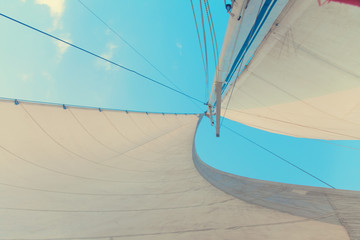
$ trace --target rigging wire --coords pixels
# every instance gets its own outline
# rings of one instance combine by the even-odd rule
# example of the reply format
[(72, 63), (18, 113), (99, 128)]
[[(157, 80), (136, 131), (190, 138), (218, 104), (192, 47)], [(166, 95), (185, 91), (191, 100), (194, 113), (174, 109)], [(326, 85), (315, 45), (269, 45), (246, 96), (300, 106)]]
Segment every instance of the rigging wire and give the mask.
[[(198, 40), (200, 48), (202, 59), (204, 69), (205, 79), (207, 78), (206, 72), (206, 68), (205, 64), (204, 55), (201, 42), (200, 35), (197, 22), (194, 8), (192, 0), (190, 0), (191, 5), (194, 18), (194, 20), (196, 28)], [(205, 94), (205, 99), (206, 97), (206, 92)], [(205, 91), (207, 91), (206, 88)]]
[(229, 104), (232, 97), (232, 96), (235, 86), (236, 81), (241, 72), (242, 72), (241, 69), (243, 61), (241, 61), (238, 72), (237, 76), (233, 85), (232, 84), (232, 89), (230, 94), (229, 99), (227, 103), (226, 108), (225, 108), (223, 117), (221, 121), (220, 126), (221, 127), (225, 118), (226, 114), (226, 113), (228, 109)]
[(210, 8), (210, 4), (209, 4), (208, 0), (206, 0), (209, 12), (210, 19), (213, 31), (215, 43), (216, 53), (217, 58), (217, 62), (215, 66), (216, 70), (215, 68), (216, 74), (216, 79), (218, 79), (219, 72), (220, 70), (218, 65), (219, 57), (218, 45), (215, 32), (215, 28), (213, 22), (212, 16)]
[(214, 58), (215, 68), (217, 65), (217, 56), (215, 50), (214, 42), (213, 31), (210, 20), (207, 6), (206, 0), (204, 0), (204, 2), (207, 18), (209, 26), (210, 33), (211, 39), (212, 47)]
[[(231, 53), (231, 55), (229, 59), (227, 71), (225, 72), (229, 73), (230, 65), (232, 59), (234, 54), (237, 40), (238, 39), (241, 28), (241, 24), (243, 17), (242, 15), (242, 18), (238, 28), (236, 36)], [(221, 121), (220, 128), (222, 125), (224, 117), (225, 118), (228, 107), (230, 101), (228, 101), (224, 112), (224, 115)], [(234, 89), (235, 83), (234, 83), (232, 88), (229, 100), (231, 99), (232, 93)], [(243, 15), (243, 8), (242, 6), (241, 14)], [(242, 63), (241, 62), (239, 69), (241, 69), (241, 67)]]
[[(233, 83), (232, 89), (226, 106), (222, 120), (220, 126), (222, 126), (223, 121), (226, 115), (227, 110), (232, 97), (233, 91), (238, 78), (242, 72), (241, 69), (243, 62), (244, 58), (242, 58), (240, 63), (238, 73), (237, 72), (236, 77)], [(261, 0), (259, 7), (254, 23), (256, 23), (257, 20), (262, 6), (263, 4), (263, 0)], [(252, 28), (250, 35), (252, 35), (254, 30), (256, 29)], [(246, 49), (248, 48), (250, 43), (248, 42)]]
[[(210, 7), (208, 0), (205, 0), (205, 5), (206, 5), (208, 9), (207, 13), (208, 15), (208, 19), (210, 18), (209, 24), (210, 32), (212, 28), (212, 32), (214, 36), (214, 41), (212, 37), (212, 42), (213, 52), (217, 51), (216, 52), (216, 59), (214, 56), (215, 60), (215, 78), (213, 81), (212, 87), (209, 98), (208, 102), (210, 102), (213, 88), (214, 87), (213, 84), (218, 81), (219, 77), (220, 66), (218, 65), (219, 63), (219, 56), (218, 47), (215, 30), (212, 18)], [(209, 105), (209, 110), (212, 111), (211, 107)], [(215, 41), (215, 51), (214, 48), (214, 43)], [(210, 24), (211, 22), (211, 26)], [(215, 53), (214, 54), (215, 56)]]
[(105, 58), (98, 55), (90, 51), (80, 47), (76, 45), (62, 39), (31, 26), (25, 23), (10, 17), (4, 14), (0, 13), (0, 16), (2, 16), (12, 21), (22, 25), (35, 31), (52, 38), (56, 40), (66, 44), (84, 52), (102, 60), (114, 65), (125, 70), (143, 78), (156, 84), (173, 91), (186, 97), (194, 100), (205, 105), (207, 104), (204, 102), (181, 91), (167, 85), (145, 75), (134, 70), (124, 66)]
[(265, 147), (248, 138), (236, 131), (224, 125), (223, 127), (225, 128), (236, 135), (250, 142), (267, 152), (281, 160), (290, 165), (301, 171), (306, 174), (317, 180), (331, 188), (335, 189), (335, 187), (317, 177), (304, 169), (298, 166), (286, 159), (277, 154)]
[[(206, 5), (208, 10), (207, 14), (209, 15), (210, 20), (209, 24), (210, 30), (212, 27), (212, 32), (214, 37), (214, 41), (213, 46), (213, 48), (215, 44), (216, 60), (217, 58), (216, 62), (215, 67), (217, 66), (218, 58), (219, 57), (218, 46), (216, 37), (215, 30), (212, 17), (210, 8), (210, 4), (209, 4), (208, 0), (205, 0), (205, 5)], [(210, 25), (211, 22), (211, 27)]]
[(334, 142), (329, 140), (313, 139), (315, 141), (321, 142), (323, 143), (332, 145), (337, 146), (344, 148), (350, 149), (358, 151), (360, 151), (360, 148), (358, 148), (354, 147), (341, 144), (335, 143)]
[[(239, 37), (240, 27), (241, 29), (241, 24), (239, 24), (239, 26), (237, 30), (236, 36), (231, 53), (228, 64), (228, 69), (227, 67), (226, 73), (229, 73), (229, 71), (231, 64), (230, 66), (231, 60), (232, 60), (236, 45), (238, 37)], [(210, 94), (209, 101), (213, 98), (212, 97), (214, 90), (214, 84), (213, 82), (212, 90)], [(241, 23), (243, 19), (243, 15), (242, 17), (244, 7), (243, 6), (240, 12), (241, 12), (242, 19), (241, 17), (240, 23)], [(226, 0), (224, 0), (225, 4), (226, 6)], [(219, 71), (220, 71), (220, 69), (216, 69)], [(217, 75), (216, 77), (218, 77)]]
[[(217, 82), (219, 78), (219, 72), (220, 70), (218, 64), (219, 64), (218, 60), (219, 56), (217, 42), (214, 25), (213, 22), (210, 7), (208, 0), (204, 0), (205, 7), (208, 20), (209, 27), (211, 36), (213, 53), (214, 55), (215, 77), (213, 81), (213, 84)], [(213, 86), (212, 87), (211, 92), (209, 98), (208, 97), (208, 102), (210, 102)], [(212, 108), (209, 104), (209, 111), (212, 111)]]
[[(151, 63), (149, 59), (148, 59), (142, 54), (131, 44), (114, 29), (108, 24), (92, 10), (85, 4), (80, 0), (78, 0), (79, 3), (94, 16), (101, 22), (113, 33), (123, 42), (129, 47), (145, 61), (154, 69), (165, 79), (170, 83), (177, 89), (180, 91), (183, 91), (172, 81), (161, 71), (153, 64)], [(196, 106), (202, 110), (203, 110), (201, 107), (193, 102)]]
[(205, 95), (206, 93), (206, 100), (208, 97), (209, 85), (209, 81), (208, 77), (209, 73), (208, 63), (207, 48), (206, 39), (205, 26), (203, 14), (202, 5), (202, 0), (199, 0), (200, 6), (201, 17), (202, 23), (203, 36), (204, 42), (205, 61), (206, 67), (206, 90)]

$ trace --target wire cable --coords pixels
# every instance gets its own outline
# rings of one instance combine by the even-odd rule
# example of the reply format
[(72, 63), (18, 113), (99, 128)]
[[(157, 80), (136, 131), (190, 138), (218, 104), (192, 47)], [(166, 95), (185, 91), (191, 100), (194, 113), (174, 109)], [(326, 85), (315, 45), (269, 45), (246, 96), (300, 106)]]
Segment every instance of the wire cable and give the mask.
[[(238, 78), (242, 72), (241, 67), (242, 67), (244, 58), (242, 58), (238, 69), (238, 74), (237, 72), (236, 77), (233, 83), (232, 89), (224, 112), (223, 118), (221, 122), (220, 126), (222, 126), (223, 120), (225, 118), (228, 107), (231, 100), (234, 88)], [(262, 6), (263, 4), (263, 0), (262, 0), (259, 7), (254, 23), (256, 23), (257, 20)], [(246, 49), (246, 53), (249, 47), (249, 41), (248, 43), (245, 49)], [(250, 30), (250, 35), (252, 35), (254, 30), (254, 28), (252, 28), (251, 32)], [(244, 55), (245, 57), (245, 54)]]
[[(226, 71), (226, 73), (229, 73), (229, 71), (231, 64), (230, 64), (233, 58), (233, 56), (235, 49), (238, 37), (239, 37), (239, 33), (242, 25), (241, 22), (243, 21), (244, 5), (243, 6), (240, 12), (242, 17), (241, 16), (239, 27), (237, 29), (236, 37), (234, 42), (233, 45), (230, 57), (228, 63), (228, 67)], [(214, 95), (214, 84), (213, 82), (213, 87), (209, 98), (209, 102), (212, 98), (213, 93)], [(217, 70), (218, 71), (220, 71), (219, 67)], [(224, 0), (225, 4), (226, 6), (226, 4), (225, 0)], [(216, 77), (218, 77), (217, 75)]]
[(206, 75), (206, 69), (205, 64), (204, 55), (201, 42), (198, 26), (196, 18), (196, 16), (192, 0), (190, 0), (191, 5), (194, 18), (194, 20), (196, 28), (197, 35), (200, 48), (201, 54), (203, 65), (205, 77), (205, 80), (207, 76)]
[[(214, 83), (218, 81), (218, 75), (219, 71), (218, 66), (218, 55), (216, 43), (215, 29), (213, 29), (213, 25), (211, 24), (210, 13), (209, 15), (210, 9), (207, 0), (204, 0), (204, 2), (207, 18), (210, 32), (211, 38), (212, 48), (214, 57), (215, 75)], [(210, 99), (209, 100), (210, 102)]]
[(210, 9), (210, 5), (208, 1), (209, 0), (204, 0), (206, 11), (206, 12), (208, 19), (209, 27), (211, 35), (213, 51), (214, 53), (215, 63), (215, 67), (217, 66), (219, 53), (218, 52), (217, 40), (216, 37), (215, 30), (214, 26)]
[(117, 63), (105, 58), (98, 55), (90, 51), (80, 47), (62, 39), (31, 26), (20, 21), (10, 17), (4, 14), (0, 13), (0, 16), (2, 16), (10, 20), (40, 33), (56, 40), (64, 43), (75, 48), (91, 55), (100, 59), (116, 66), (134, 74), (150, 81), (161, 86), (178, 93), (186, 97), (194, 100), (205, 105), (207, 104), (204, 102), (183, 92), (176, 89), (160, 82), (156, 80), (146, 76), (145, 75), (127, 67), (121, 65)]
[(215, 28), (213, 22), (212, 16), (210, 8), (210, 4), (209, 4), (208, 0), (206, 0), (209, 12), (210, 19), (213, 31), (214, 36), (215, 44), (216, 49), (217, 57), (219, 56), (218, 45), (215, 32)]
[(228, 109), (229, 104), (232, 97), (235, 86), (236, 81), (238, 77), (242, 71), (241, 72), (242, 63), (244, 62), (241, 62), (239, 68), (237, 76), (233, 85), (232, 84), (232, 89), (227, 103), (226, 106), (223, 117), (221, 121), (220, 126), (221, 127), (225, 118), (226, 114), (226, 113)]
[(200, 6), (201, 17), (202, 23), (203, 36), (205, 57), (206, 71), (206, 90), (205, 95), (206, 93), (206, 100), (208, 97), (209, 85), (209, 81), (208, 77), (209, 73), (208, 62), (207, 49), (207, 45), (205, 29), (205, 25), (204, 20), (202, 6), (202, 0), (199, 0)]
[(223, 127), (225, 128), (236, 135), (241, 137), (249, 142), (250, 142), (267, 152), (281, 160), (292, 166), (306, 174), (317, 180), (331, 188), (335, 189), (335, 187), (317, 177), (300, 167), (296, 165), (270, 150), (263, 146), (248, 138), (234, 130), (224, 125)]
[(207, 6), (206, 1), (207, 0), (204, 0), (205, 9), (208, 22), (210, 32), (212, 47), (214, 58), (214, 64), (216, 68), (217, 64), (217, 56), (215, 50), (214, 42), (213, 29), (212, 29), (210, 20)]
[[(214, 52), (215, 66), (215, 79), (213, 80), (213, 84), (218, 81), (219, 77), (220, 66), (219, 65), (219, 56), (218, 47), (215, 30), (212, 18), (210, 7), (208, 0), (204, 0), (206, 9), (207, 17), (208, 15), (208, 20), (211, 36), (213, 52)], [(208, 102), (210, 101), (212, 92), (212, 88), (211, 91)], [(211, 106), (209, 109), (210, 109), (211, 112)], [(214, 46), (215, 44), (215, 48)], [(216, 55), (215, 53), (216, 51)]]
[[(77, 1), (88, 11), (94, 16), (101, 22), (114, 34), (123, 42), (129, 47), (145, 61), (154, 69), (165, 79), (174, 86), (177, 90), (182, 91), (182, 90), (161, 71), (153, 64), (141, 53), (131, 44), (114, 29), (101, 18), (92, 10), (85, 4), (80, 0)], [(202, 110), (203, 110), (199, 105), (195, 105), (198, 107)]]

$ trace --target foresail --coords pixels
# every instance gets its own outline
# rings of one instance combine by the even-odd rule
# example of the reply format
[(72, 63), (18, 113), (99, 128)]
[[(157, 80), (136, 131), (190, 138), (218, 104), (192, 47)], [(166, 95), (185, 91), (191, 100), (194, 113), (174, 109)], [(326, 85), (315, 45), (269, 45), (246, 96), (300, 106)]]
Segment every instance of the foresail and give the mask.
[(258, 128), (268, 131), (297, 137), (327, 139), (360, 139), (360, 49), (359, 45), (360, 37), (360, 9), (358, 5), (359, 1), (317, 1), (313, 0), (293, 1), (288, 2), (262, 43), (243, 72), (237, 78), (234, 88), (230, 87), (223, 93), (222, 112), (228, 118)]

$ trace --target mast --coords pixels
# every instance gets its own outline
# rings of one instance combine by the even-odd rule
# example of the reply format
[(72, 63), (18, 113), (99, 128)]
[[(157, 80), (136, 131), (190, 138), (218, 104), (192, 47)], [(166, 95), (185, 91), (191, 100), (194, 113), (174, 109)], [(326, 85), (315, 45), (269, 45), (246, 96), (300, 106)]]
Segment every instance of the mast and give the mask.
[(229, 20), (220, 56), (216, 70), (208, 103), (209, 108), (208, 109), (207, 115), (212, 116), (212, 112), (214, 107), (216, 107), (216, 136), (219, 137), (220, 131), (221, 104), (222, 94), (222, 87), (227, 66), (226, 67), (226, 63), (232, 58), (229, 54), (228, 49), (234, 47), (236, 43), (236, 29), (239, 29), (240, 27), (242, 15), (246, 6), (248, 1), (241, 0), (239, 1), (232, 1), (231, 8), (231, 12), (229, 12), (230, 17)]

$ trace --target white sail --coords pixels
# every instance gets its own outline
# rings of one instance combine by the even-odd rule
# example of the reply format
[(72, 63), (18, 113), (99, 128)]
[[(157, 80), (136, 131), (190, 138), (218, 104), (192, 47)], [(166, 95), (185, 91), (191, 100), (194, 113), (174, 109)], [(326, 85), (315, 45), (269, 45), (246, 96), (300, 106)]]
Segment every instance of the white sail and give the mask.
[[(280, 188), (269, 187), (266, 192), (243, 180), (233, 186), (244, 186), (235, 192), (247, 191), (241, 196), (251, 198), (242, 200), (217, 189), (200, 176), (193, 164), (192, 155), (194, 133), (198, 119), (197, 115), (152, 114), (77, 108), (23, 103), (17, 105), (8, 101), (0, 101), (1, 120), (0, 151), (0, 195), (0, 239), (106, 239), (237, 239), (241, 237), (247, 239), (285, 239), (293, 235), (305, 239), (348, 239), (347, 231), (337, 220), (336, 214), (326, 206), (330, 203), (321, 193), (314, 194), (326, 200), (318, 215), (306, 215), (287, 213), (284, 203), (281, 210), (273, 204), (266, 203), (267, 199), (271, 202), (268, 191), (277, 198), (289, 197), (295, 194), (295, 201), (288, 201), (288, 207), (295, 209), (303, 209), (298, 201), (306, 202), (307, 208), (315, 208), (303, 198), (305, 190), (293, 190), (287, 191), (285, 185)], [(205, 166), (194, 153), (196, 166), (203, 175), (215, 170)], [(216, 185), (215, 178), (219, 173), (214, 172), (210, 181)], [(350, 208), (337, 204), (338, 210)], [(317, 206), (317, 201), (311, 200)], [(250, 186), (253, 190), (246, 190)]]
[[(324, 239), (331, 240), (360, 238), (360, 230), (358, 220), (360, 215), (359, 192), (301, 186), (263, 181), (241, 177), (219, 171), (203, 163), (196, 152), (194, 137), (197, 124), (201, 116), (194, 115), (141, 113), (18, 102), (0, 100), (0, 239), (44, 240), (79, 239), (113, 240), (124, 239), (270, 239)], [(235, 2), (228, 30), (243, 28), (225, 40), (217, 81), (225, 85), (223, 93), (229, 92), (224, 100), (223, 109), (230, 100), (226, 117), (267, 130), (295, 136), (357, 139), (359, 122), (358, 101), (359, 63), (357, 42), (359, 18), (349, 18), (358, 14), (358, 8), (351, 5), (333, 3), (323, 5), (313, 1), (264, 0)], [(248, 67), (236, 82), (232, 99), (229, 90), (241, 69), (240, 64), (231, 78), (226, 78), (229, 65), (237, 57), (231, 53), (240, 51), (242, 45), (236, 44), (239, 39), (244, 43), (247, 39), (239, 34), (252, 28), (250, 26), (242, 28), (241, 18), (255, 23), (261, 6), (266, 6), (255, 30), (260, 38), (252, 40), (253, 48), (258, 46), (278, 15), (272, 8), (282, 13)], [(336, 45), (332, 40), (345, 41), (343, 52), (331, 47)], [(252, 56), (250, 47), (243, 55), (245, 66)], [(332, 32), (337, 38), (330, 38), (328, 32), (336, 26), (337, 32)], [(323, 45), (318, 42), (324, 35), (328, 38)], [(308, 79), (315, 74), (326, 78)], [(304, 126), (296, 126), (297, 121), (302, 121)], [(337, 21), (340, 16), (339, 24), (349, 28), (340, 28)], [(306, 94), (301, 92), (304, 85), (307, 90)], [(293, 63), (300, 64), (297, 68), (291, 67)], [(210, 100), (210, 105), (215, 106), (215, 100)], [(354, 47), (353, 51), (346, 51), (350, 47)], [(324, 34), (317, 34), (320, 28)], [(337, 78), (347, 75), (341, 81)], [(287, 71), (282, 69), (289, 64)], [(290, 119), (288, 124), (284, 119)]]
[[(228, 118), (258, 128), (268, 131), (298, 137), (326, 139), (360, 139), (360, 12), (358, 1), (325, 1), (305, 0), (303, 1), (289, 1), (273, 25), (248, 65), (237, 79), (232, 93), (232, 87), (228, 86), (223, 93), (222, 112)], [(223, 49), (224, 52), (231, 52), (230, 49)], [(235, 79), (231, 79), (230, 83), (234, 83)], [(221, 79), (226, 85), (225, 78)], [(248, 13), (245, 9), (244, 16)]]

